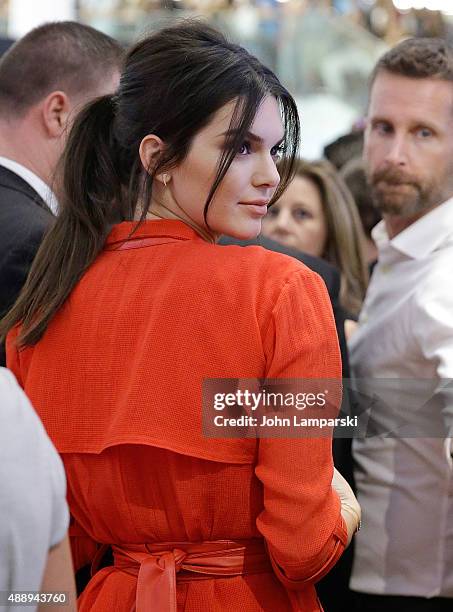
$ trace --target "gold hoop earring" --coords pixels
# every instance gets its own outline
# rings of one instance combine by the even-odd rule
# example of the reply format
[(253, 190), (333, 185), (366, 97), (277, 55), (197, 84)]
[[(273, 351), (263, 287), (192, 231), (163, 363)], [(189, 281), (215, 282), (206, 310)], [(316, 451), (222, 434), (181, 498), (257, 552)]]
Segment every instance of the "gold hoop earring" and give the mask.
[(162, 178), (164, 186), (165, 186), (165, 188), (167, 187), (167, 183), (168, 177), (167, 179), (167, 174), (164, 174)]

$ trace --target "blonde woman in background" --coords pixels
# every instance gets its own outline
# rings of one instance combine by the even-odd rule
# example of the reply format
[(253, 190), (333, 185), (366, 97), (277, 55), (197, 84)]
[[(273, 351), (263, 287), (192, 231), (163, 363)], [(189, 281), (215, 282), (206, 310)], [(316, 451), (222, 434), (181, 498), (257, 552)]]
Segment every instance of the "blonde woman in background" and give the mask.
[[(300, 159), (297, 166), (297, 173), (287, 190), (269, 210), (262, 223), (262, 234), (285, 245), (296, 248), (308, 254), (324, 259), (337, 267), (341, 275), (340, 301), (349, 318), (357, 319), (366, 291), (368, 280), (368, 273), (364, 250), (365, 237), (358, 212), (352, 196), (344, 182), (330, 163), (326, 161), (308, 162)], [(353, 327), (347, 323), (346, 332), (350, 331)]]

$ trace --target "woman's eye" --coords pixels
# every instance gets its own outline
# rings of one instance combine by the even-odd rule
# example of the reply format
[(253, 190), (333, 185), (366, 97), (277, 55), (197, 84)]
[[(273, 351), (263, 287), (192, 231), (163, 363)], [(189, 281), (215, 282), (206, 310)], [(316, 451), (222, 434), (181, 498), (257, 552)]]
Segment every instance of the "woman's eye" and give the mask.
[(278, 145), (273, 147), (271, 150), (271, 156), (276, 159), (278, 160), (282, 157), (284, 149), (284, 143), (282, 143)]
[(241, 155), (246, 155), (251, 153), (251, 146), (249, 142), (244, 142), (240, 147), (238, 151), (238, 154)]
[(300, 220), (304, 219), (309, 218), (311, 217), (310, 213), (308, 213), (305, 209), (299, 208), (294, 210), (293, 211), (293, 215), (296, 220)]

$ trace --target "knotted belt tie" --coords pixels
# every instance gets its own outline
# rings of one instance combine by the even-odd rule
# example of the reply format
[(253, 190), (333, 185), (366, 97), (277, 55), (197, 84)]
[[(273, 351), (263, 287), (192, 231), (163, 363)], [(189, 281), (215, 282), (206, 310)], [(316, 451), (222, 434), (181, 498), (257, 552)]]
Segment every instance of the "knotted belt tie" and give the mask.
[(138, 545), (112, 545), (115, 567), (137, 577), (136, 612), (147, 612), (151, 609), (155, 612), (177, 612), (176, 585), (176, 574), (183, 571), (178, 577), (178, 581), (182, 582), (213, 577), (226, 577), (273, 571), (263, 541), (258, 539), (232, 541), (228, 540), (198, 542), (200, 543), (180, 542)]

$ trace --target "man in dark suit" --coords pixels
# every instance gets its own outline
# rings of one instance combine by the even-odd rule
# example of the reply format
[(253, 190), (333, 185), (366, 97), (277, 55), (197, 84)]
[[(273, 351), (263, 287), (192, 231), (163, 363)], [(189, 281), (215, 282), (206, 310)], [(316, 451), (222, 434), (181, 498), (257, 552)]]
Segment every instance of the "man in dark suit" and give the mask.
[[(241, 241), (227, 237), (221, 237), (220, 244), (235, 244), (244, 246), (255, 245), (291, 256), (299, 260), (322, 277), (326, 285), (332, 305), (342, 358), (342, 368), (343, 378), (349, 378), (349, 364), (348, 353), (344, 330), (345, 314), (339, 302), (340, 282), (340, 276), (338, 271), (335, 267), (321, 259), (283, 245), (264, 236), (259, 236), (256, 240)], [(352, 567), (353, 545), (352, 543), (340, 560), (330, 573), (317, 585), (318, 594), (326, 611), (333, 612), (343, 612), (351, 609), (352, 603), (351, 593), (348, 586)], [(354, 488), (351, 446), (352, 439), (336, 437), (333, 441), (333, 454), (335, 466)]]
[(53, 219), (53, 215), (48, 206), (33, 188), (18, 175), (4, 167), (0, 166), (0, 307), (2, 314), (13, 304), (25, 280), (27, 272), (39, 247), (43, 234)]
[[(0, 60), (0, 317), (4, 315), (16, 300), (44, 234), (54, 218), (58, 205), (54, 190), (58, 190), (55, 174), (68, 132), (77, 111), (90, 100), (100, 95), (114, 92), (118, 84), (123, 56), (123, 48), (110, 37), (90, 27), (73, 22), (58, 22), (44, 25), (34, 29), (10, 48)], [(0, 366), (5, 364), (4, 347), (0, 347)]]

